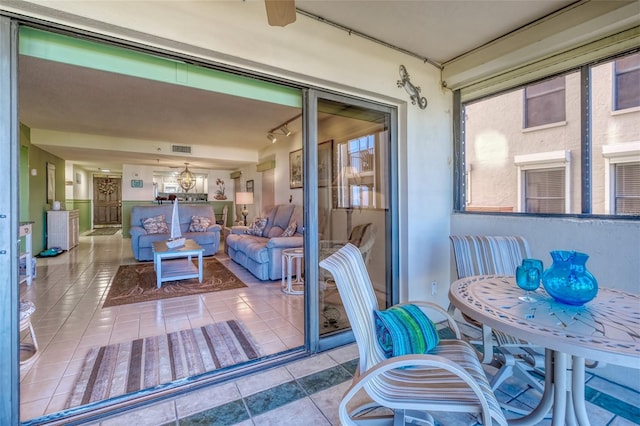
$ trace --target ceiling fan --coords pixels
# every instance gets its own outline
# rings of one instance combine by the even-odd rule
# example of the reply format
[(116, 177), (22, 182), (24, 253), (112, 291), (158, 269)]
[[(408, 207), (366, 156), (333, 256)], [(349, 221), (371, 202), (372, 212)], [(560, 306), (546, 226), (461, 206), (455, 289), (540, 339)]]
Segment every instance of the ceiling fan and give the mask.
[(283, 27), (296, 21), (296, 15), (295, 0), (265, 0), (265, 4), (269, 26), (279, 26)]

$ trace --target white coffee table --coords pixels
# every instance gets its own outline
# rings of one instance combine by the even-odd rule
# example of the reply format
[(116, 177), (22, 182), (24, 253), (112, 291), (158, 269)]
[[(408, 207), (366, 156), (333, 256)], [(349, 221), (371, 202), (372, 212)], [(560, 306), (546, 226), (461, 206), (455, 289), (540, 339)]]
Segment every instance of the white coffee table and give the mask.
[[(169, 249), (165, 241), (153, 242), (153, 250), (154, 268), (157, 278), (157, 288), (161, 288), (163, 282), (194, 278), (198, 278), (201, 284), (203, 276), (203, 254), (204, 250), (199, 244), (192, 240), (187, 239), (182, 247)], [(193, 263), (192, 258), (197, 256), (198, 262), (197, 266)]]

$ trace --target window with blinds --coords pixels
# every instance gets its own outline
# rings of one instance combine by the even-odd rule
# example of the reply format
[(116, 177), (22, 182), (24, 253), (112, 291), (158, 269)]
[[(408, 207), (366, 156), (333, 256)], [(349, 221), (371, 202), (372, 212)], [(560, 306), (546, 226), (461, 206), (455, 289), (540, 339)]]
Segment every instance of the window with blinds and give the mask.
[(614, 165), (615, 180), (614, 178), (615, 208), (615, 214), (622, 215), (640, 215), (640, 163), (620, 163)]
[(565, 213), (565, 168), (547, 169), (527, 170), (524, 172), (525, 178), (525, 212), (530, 213)]
[(524, 127), (529, 128), (565, 121), (566, 117), (565, 104), (565, 77), (561, 76), (555, 78), (525, 87), (524, 95), (525, 97), (525, 120)]
[(636, 107), (640, 106), (640, 52), (614, 61), (614, 90), (615, 94), (614, 103), (614, 110), (619, 110)]

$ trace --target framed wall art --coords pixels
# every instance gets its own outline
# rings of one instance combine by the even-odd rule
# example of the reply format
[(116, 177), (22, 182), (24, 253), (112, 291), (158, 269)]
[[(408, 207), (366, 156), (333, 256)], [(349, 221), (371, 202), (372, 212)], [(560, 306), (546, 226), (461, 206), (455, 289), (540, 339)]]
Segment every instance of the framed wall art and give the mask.
[(253, 193), (254, 191), (254, 180), (248, 180), (246, 183), (246, 192), (250, 192)]
[(291, 189), (298, 188), (302, 188), (303, 184), (303, 170), (302, 149), (290, 152), (289, 157), (289, 163), (290, 187)]
[(143, 180), (131, 180), (131, 187), (134, 188), (143, 188)]

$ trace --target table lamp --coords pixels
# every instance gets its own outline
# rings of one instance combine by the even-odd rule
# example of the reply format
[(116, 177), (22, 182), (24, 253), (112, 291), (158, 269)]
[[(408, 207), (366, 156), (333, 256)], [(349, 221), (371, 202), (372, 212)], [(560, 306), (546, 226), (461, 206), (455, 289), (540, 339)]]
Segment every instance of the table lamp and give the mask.
[(235, 196), (236, 198), (236, 204), (244, 206), (241, 212), (244, 218), (244, 225), (247, 226), (247, 216), (248, 214), (247, 205), (253, 204), (253, 192), (236, 192)]

